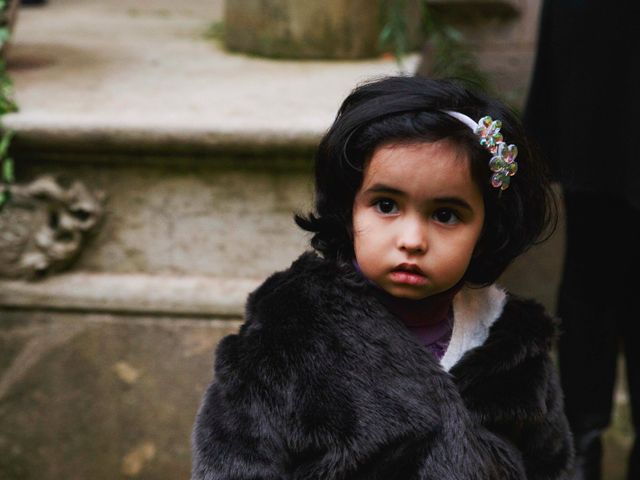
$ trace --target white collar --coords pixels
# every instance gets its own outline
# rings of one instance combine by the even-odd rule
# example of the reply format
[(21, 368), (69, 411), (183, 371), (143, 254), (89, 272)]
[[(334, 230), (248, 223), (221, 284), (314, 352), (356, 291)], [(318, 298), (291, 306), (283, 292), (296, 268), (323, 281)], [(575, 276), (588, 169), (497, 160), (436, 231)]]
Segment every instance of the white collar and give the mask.
[(506, 292), (495, 285), (482, 288), (475, 288), (463, 287), (453, 300), (453, 309), (454, 325), (451, 339), (445, 354), (440, 361), (443, 368), (448, 371), (459, 361), (466, 352), (483, 344), (488, 337), (489, 329), (502, 313), (507, 297)]

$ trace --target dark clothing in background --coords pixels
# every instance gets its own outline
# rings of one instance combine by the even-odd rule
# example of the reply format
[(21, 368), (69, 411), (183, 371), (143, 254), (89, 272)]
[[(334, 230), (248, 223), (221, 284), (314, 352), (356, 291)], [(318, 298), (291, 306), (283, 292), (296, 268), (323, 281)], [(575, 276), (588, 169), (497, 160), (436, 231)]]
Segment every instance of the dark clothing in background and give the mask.
[[(563, 325), (559, 353), (566, 412), (575, 437), (577, 464), (574, 479), (601, 479), (601, 432), (610, 424), (617, 359), (621, 346), (625, 353), (634, 427), (637, 436), (640, 417), (640, 337), (630, 331), (640, 318), (632, 300), (640, 286), (637, 277), (640, 267), (640, 237), (637, 232), (640, 226), (640, 165), (637, 142), (640, 124), (639, 91), (640, 35), (630, 2), (614, 2), (590, 0), (546, 0), (543, 6), (537, 57), (524, 120), (525, 126), (551, 164), (554, 176), (563, 186), (567, 223), (566, 256), (557, 309)], [(640, 479), (640, 446), (636, 439), (629, 462), (628, 479)]]
[(530, 134), (539, 144), (544, 155), (550, 159), (556, 176), (566, 189), (620, 195), (640, 210), (640, 164), (637, 151), (640, 134), (640, 32), (637, 27), (637, 17), (631, 10), (631, 1), (611, 2), (604, 0), (546, 0), (542, 8), (538, 52), (524, 120)]
[[(583, 452), (585, 475), (576, 478), (594, 479), (599, 478), (601, 451), (600, 433), (610, 424), (618, 355), (621, 346), (625, 353), (628, 385), (635, 433), (640, 432), (640, 349), (637, 324), (640, 320), (637, 306), (638, 284), (636, 280), (640, 266), (640, 211), (626, 204), (618, 198), (586, 193), (566, 192), (565, 199), (567, 218), (567, 241), (569, 246), (565, 262), (565, 271), (560, 293), (558, 312), (562, 322), (559, 354), (562, 384), (565, 395), (565, 409), (576, 440), (576, 449)], [(639, 442), (636, 438), (629, 464), (628, 480), (640, 480)], [(610, 233), (611, 225), (615, 225), (616, 234)], [(604, 254), (594, 255), (594, 247)]]

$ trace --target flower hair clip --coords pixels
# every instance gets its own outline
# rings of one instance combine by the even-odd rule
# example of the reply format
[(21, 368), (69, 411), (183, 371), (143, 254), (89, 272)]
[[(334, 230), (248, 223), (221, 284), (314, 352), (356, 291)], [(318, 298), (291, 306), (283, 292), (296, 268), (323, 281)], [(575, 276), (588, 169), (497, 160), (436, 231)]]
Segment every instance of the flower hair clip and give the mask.
[(515, 162), (518, 152), (517, 146), (513, 144), (507, 145), (504, 141), (503, 135), (500, 131), (503, 123), (499, 120), (494, 120), (489, 116), (482, 117), (477, 123), (467, 116), (459, 112), (451, 111), (444, 111), (449, 115), (459, 120), (471, 128), (475, 134), (480, 137), (480, 145), (486, 149), (493, 155), (489, 163), (489, 168), (493, 173), (491, 177), (491, 183), (494, 188), (498, 188), (502, 191), (509, 187), (511, 179), (516, 173), (519, 165)]
[(493, 187), (505, 190), (510, 186), (510, 178), (515, 175), (518, 169), (518, 165), (515, 159), (518, 153), (517, 145), (511, 144), (507, 146), (500, 131), (502, 124), (500, 120), (494, 120), (489, 116), (484, 116), (478, 122), (474, 129), (474, 133), (480, 137), (480, 145), (487, 149), (493, 156), (489, 162), (489, 166), (492, 172), (491, 181)]

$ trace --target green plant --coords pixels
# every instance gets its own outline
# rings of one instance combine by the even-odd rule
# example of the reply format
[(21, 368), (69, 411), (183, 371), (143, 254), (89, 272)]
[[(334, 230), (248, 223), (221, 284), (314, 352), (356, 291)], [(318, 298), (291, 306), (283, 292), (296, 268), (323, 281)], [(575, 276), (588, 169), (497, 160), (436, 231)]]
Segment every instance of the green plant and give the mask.
[[(0, 211), (10, 199), (10, 192), (9, 185), (14, 182), (14, 164), (12, 159), (8, 156), (9, 148), (13, 135), (12, 131), (6, 130), (0, 127)], [(6, 66), (4, 61), (0, 59), (0, 120), (5, 114), (16, 111), (17, 107), (12, 98), (12, 83), (6, 71)], [(6, 14), (8, 6), (7, 0), (0, 0), (0, 49), (4, 49), (3, 48), (10, 37), (10, 27), (6, 21)]]
[(12, 131), (7, 131), (2, 134), (2, 138), (0, 140), (0, 163), (1, 167), (0, 176), (0, 181), (1, 185), (0, 190), (0, 212), (4, 206), (10, 199), (10, 194), (9, 185), (15, 181), (14, 174), (14, 167), (13, 160), (8, 155), (8, 149), (13, 133)]
[(224, 22), (220, 21), (212, 22), (207, 29), (204, 34), (205, 38), (212, 40), (222, 40), (224, 36)]
[(5, 0), (0, 0), (0, 48), (7, 42), (10, 36), (10, 28), (6, 20), (6, 14), (8, 10), (8, 2)]
[[(441, 77), (454, 78), (477, 89), (486, 90), (490, 89), (490, 83), (486, 74), (479, 69), (475, 56), (465, 42), (465, 38), (461, 31), (446, 23), (436, 11), (428, 6), (427, 0), (420, 0), (420, 11), (422, 31), (425, 35), (429, 46), (428, 50), (431, 55), (430, 62), (430, 74), (435, 77)], [(379, 38), (380, 44), (385, 48), (390, 48), (401, 67), (403, 58), (408, 52), (407, 20), (406, 16), (408, 0), (379, 0), (383, 24)]]
[(379, 0), (380, 11), (383, 24), (379, 36), (379, 46), (383, 49), (389, 49), (394, 55), (400, 67), (402, 64), (402, 60), (408, 51), (408, 28), (406, 14), (407, 0)]

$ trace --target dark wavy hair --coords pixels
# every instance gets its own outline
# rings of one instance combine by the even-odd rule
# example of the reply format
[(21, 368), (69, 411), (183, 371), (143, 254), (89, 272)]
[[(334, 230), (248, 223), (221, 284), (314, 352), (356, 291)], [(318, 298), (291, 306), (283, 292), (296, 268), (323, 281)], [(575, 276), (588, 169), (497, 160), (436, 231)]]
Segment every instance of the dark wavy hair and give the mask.
[[(377, 147), (394, 143), (411, 144), (447, 139), (467, 154), (470, 161), (472, 176), (482, 190), (485, 206), (485, 223), (475, 252), (465, 276), (466, 281), (481, 285), (493, 283), (514, 259), (533, 245), (549, 237), (556, 225), (557, 204), (550, 182), (546, 166), (530, 146), (519, 121), (513, 113), (499, 101), (469, 90), (454, 81), (403, 76), (388, 77), (358, 86), (344, 101), (333, 124), (321, 140), (315, 159), (315, 211), (307, 215), (295, 214), (296, 225), (314, 234), (311, 240), (312, 247), (328, 259), (349, 263), (354, 257), (352, 237), (352, 211), (354, 200), (363, 180), (364, 169)], [(507, 143), (517, 144), (519, 169), (508, 190), (502, 191), (491, 186), (489, 166), (490, 153), (479, 144), (478, 138), (468, 126), (446, 114), (447, 109), (460, 112), (476, 120), (486, 115), (502, 121), (502, 132)]]

